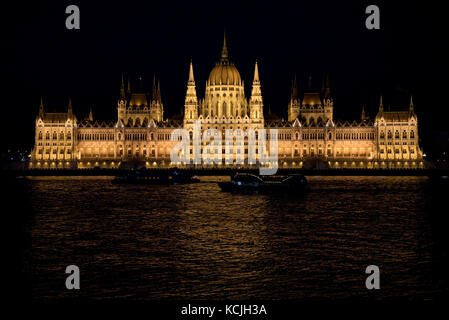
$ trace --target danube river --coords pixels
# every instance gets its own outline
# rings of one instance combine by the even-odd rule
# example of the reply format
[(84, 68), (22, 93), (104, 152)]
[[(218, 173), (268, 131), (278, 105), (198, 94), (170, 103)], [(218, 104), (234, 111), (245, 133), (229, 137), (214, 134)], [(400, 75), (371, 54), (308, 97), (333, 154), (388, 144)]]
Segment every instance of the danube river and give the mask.
[[(438, 207), (447, 203), (447, 188), (424, 177), (308, 177), (309, 185), (307, 191), (293, 196), (273, 195), (237, 195), (221, 192), (216, 182), (227, 177), (201, 177), (201, 183), (175, 186), (117, 186), (111, 184), (111, 177), (37, 177), (17, 180), (10, 187), (19, 217), (14, 220), (16, 251), (22, 276), (21, 286), (29, 289), (29, 296), (36, 301), (71, 299), (75, 294), (65, 288), (65, 267), (75, 263), (81, 270), (81, 290), (77, 290), (76, 297), (83, 299), (122, 299), (126, 300), (181, 299), (353, 299), (369, 300), (374, 299), (438, 300), (447, 292), (447, 263), (444, 219), (447, 209)], [(365, 267), (376, 264), (380, 269), (380, 290), (370, 291), (365, 288)]]

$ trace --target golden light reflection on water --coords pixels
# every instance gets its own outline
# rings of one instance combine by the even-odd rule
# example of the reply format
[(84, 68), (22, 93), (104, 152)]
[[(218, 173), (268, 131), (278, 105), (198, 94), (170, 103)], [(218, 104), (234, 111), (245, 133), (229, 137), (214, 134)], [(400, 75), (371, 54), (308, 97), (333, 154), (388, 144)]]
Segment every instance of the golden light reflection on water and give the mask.
[(425, 210), (425, 198), (428, 193), (428, 179), (407, 177), (309, 177), (310, 185), (307, 192), (293, 196), (265, 195), (237, 195), (220, 192), (215, 181), (224, 177), (203, 177), (200, 184), (172, 186), (113, 186), (109, 178), (90, 177), (69, 179), (29, 179), (34, 217), (29, 229), (32, 236), (31, 258), (33, 262), (36, 281), (34, 293), (37, 297), (62, 298), (67, 294), (57, 289), (61, 276), (60, 271), (69, 261), (79, 265), (87, 279), (82, 293), (85, 297), (97, 299), (116, 297), (132, 299), (191, 298), (232, 299), (257, 298), (287, 298), (368, 296), (364, 286), (364, 268), (369, 264), (378, 264), (384, 274), (383, 290), (378, 298), (402, 296), (431, 296), (440, 289), (432, 284), (432, 246), (431, 233)]

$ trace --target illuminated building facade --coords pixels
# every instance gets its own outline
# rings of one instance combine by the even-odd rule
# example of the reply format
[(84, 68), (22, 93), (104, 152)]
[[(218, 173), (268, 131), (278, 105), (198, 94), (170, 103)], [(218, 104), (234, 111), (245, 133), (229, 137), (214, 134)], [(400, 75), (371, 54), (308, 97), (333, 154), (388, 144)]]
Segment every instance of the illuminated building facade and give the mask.
[[(171, 163), (169, 150), (180, 141), (171, 141), (171, 134), (174, 129), (185, 129), (191, 133), (195, 121), (201, 121), (202, 130), (216, 129), (224, 136), (225, 129), (242, 130), (278, 129), (278, 167), (305, 168), (310, 162), (319, 163), (332, 168), (419, 168), (423, 166), (423, 153), (418, 144), (418, 121), (411, 98), (408, 111), (385, 111), (381, 97), (377, 116), (372, 120), (368, 118), (363, 109), (360, 122), (334, 121), (333, 116), (334, 105), (328, 82), (322, 92), (305, 92), (301, 97), (298, 93), (295, 79), (292, 87), (287, 120), (276, 118), (269, 113), (264, 118), (262, 94), (257, 62), (256, 60), (250, 98), (246, 98), (243, 81), (238, 70), (230, 60), (225, 38), (220, 60), (212, 70), (206, 83), (205, 98), (199, 99), (197, 95), (192, 62), (190, 64), (183, 120), (165, 119), (160, 87), (154, 78), (152, 94), (131, 92), (129, 81), (126, 92), (123, 77), (117, 108), (117, 121), (94, 121), (92, 111), (85, 120), (78, 120), (73, 113), (70, 100), (66, 113), (45, 113), (42, 101), (36, 122), (35, 143), (30, 162), (30, 168), (90, 168), (97, 167), (116, 168), (128, 163), (143, 162), (149, 167), (183, 166), (183, 163)], [(241, 151), (246, 160), (248, 151), (247, 140), (245, 136), (243, 146), (236, 146), (232, 149), (236, 158)], [(237, 164), (224, 165), (224, 160), (222, 167), (233, 166)], [(203, 150), (209, 146), (203, 143)], [(222, 156), (226, 152), (223, 145)]]

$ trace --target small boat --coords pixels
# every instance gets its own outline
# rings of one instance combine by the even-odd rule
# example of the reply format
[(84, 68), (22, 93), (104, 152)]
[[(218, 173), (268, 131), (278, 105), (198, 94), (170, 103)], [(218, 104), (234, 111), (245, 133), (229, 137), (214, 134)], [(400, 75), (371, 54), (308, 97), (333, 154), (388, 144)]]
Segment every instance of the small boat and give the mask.
[(189, 174), (180, 172), (176, 170), (170, 173), (162, 172), (164, 173), (158, 173), (143, 169), (135, 170), (123, 176), (116, 176), (112, 181), (113, 184), (131, 184), (135, 185), (142, 184), (157, 184), (166, 185), (185, 184), (201, 182), (198, 178)]
[(251, 174), (242, 173), (244, 174), (238, 174), (231, 178), (231, 182), (217, 182), (223, 192), (246, 193), (276, 193), (297, 192), (303, 190), (307, 185), (307, 180), (303, 175), (299, 174), (284, 176), (268, 176), (264, 178)]

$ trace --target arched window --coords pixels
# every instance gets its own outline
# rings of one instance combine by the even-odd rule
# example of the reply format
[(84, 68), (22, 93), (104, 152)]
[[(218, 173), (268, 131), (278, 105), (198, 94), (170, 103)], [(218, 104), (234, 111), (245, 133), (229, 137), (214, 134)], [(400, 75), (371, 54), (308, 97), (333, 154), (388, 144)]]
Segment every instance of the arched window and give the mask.
[(415, 138), (414, 132), (412, 129), (410, 133), (410, 138), (413, 139)]
[(71, 140), (71, 134), (69, 131), (67, 134), (67, 140)]
[(407, 133), (404, 129), (403, 134), (403, 139), (406, 139), (407, 137)]
[(60, 133), (60, 139), (63, 140), (64, 138), (64, 133), (62, 130)]
[(131, 118), (129, 118), (128, 121), (128, 125), (131, 126), (133, 125), (133, 122)]
[(392, 132), (390, 131), (388, 131), (388, 139), (392, 139)]
[(38, 139), (41, 140), (42, 140), (42, 132), (40, 131), (38, 135)]
[(399, 139), (399, 132), (400, 131), (396, 130), (395, 135), (395, 139)]
[(135, 122), (135, 126), (140, 126), (140, 118), (137, 118)]
[(381, 139), (384, 139), (385, 138), (385, 134), (384, 131), (381, 131), (380, 136)]
[(56, 131), (54, 131), (52, 137), (52, 138), (56, 140), (57, 139), (57, 135)]
[(333, 133), (329, 132), (328, 137), (329, 140), (332, 140), (332, 134)]

